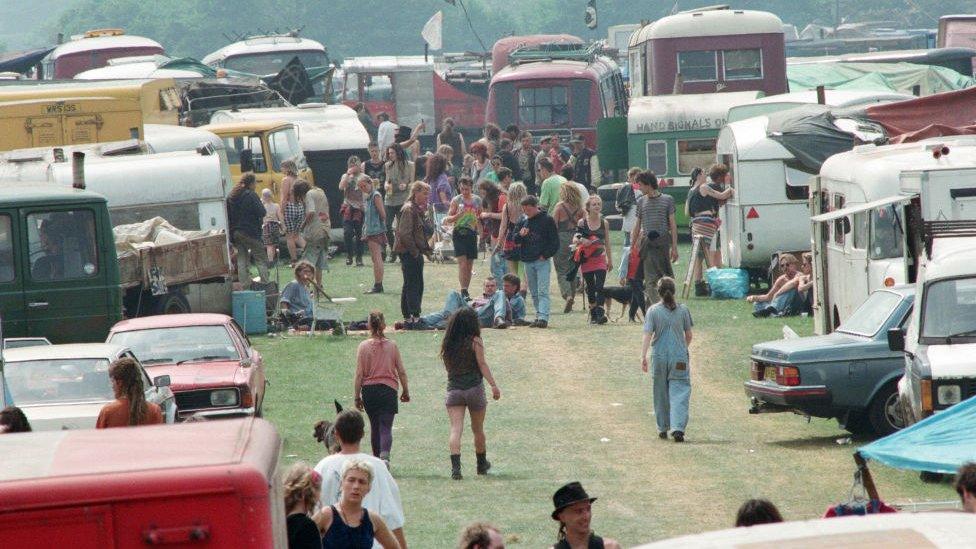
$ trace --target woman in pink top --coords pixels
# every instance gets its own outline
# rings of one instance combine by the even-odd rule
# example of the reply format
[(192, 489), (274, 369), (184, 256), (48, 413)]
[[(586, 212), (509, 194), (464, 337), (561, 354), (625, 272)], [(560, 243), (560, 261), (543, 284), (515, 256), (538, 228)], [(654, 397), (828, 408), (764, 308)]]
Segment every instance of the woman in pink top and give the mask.
[(392, 427), (395, 416), (398, 412), (397, 392), (401, 384), (403, 389), (398, 401), (406, 403), (410, 401), (407, 377), (398, 348), (393, 341), (385, 337), (385, 320), (382, 312), (374, 311), (369, 314), (368, 323), (371, 336), (359, 345), (357, 352), (357, 366), (354, 383), (355, 403), (358, 410), (365, 410), (370, 423), (371, 444), (373, 455), (388, 463), (392, 444)]

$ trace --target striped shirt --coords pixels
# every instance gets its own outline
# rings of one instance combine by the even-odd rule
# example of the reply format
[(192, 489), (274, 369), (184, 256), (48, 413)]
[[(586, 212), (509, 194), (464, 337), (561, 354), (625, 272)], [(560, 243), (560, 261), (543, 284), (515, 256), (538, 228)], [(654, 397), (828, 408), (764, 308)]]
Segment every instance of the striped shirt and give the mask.
[(662, 236), (670, 233), (668, 217), (675, 215), (675, 205), (673, 197), (663, 193), (658, 196), (653, 198), (645, 195), (638, 198), (636, 205), (636, 210), (637, 220), (640, 224), (641, 230), (643, 234), (647, 234), (651, 231), (655, 231)]

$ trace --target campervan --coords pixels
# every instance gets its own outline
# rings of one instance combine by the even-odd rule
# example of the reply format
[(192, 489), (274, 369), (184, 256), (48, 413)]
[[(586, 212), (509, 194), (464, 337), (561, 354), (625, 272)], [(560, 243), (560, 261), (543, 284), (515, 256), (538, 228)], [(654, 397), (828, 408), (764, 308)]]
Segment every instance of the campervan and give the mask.
[(759, 90), (768, 95), (780, 94), (788, 91), (783, 24), (778, 17), (768, 12), (729, 9), (726, 5), (677, 13), (647, 24), (632, 34), (629, 47), (631, 95), (635, 97), (676, 93), (702, 93)]
[(144, 140), (150, 152), (159, 153), (186, 151), (198, 151), (209, 146), (220, 160), (220, 166), (225, 193), (229, 192), (234, 182), (230, 169), (224, 141), (214, 133), (198, 128), (160, 124), (144, 124), (144, 131), (145, 135)]
[[(627, 145), (630, 164), (643, 167), (654, 172), (663, 186), (663, 191), (673, 196), (677, 204), (684, 204), (688, 194), (690, 173), (697, 167), (707, 171), (716, 158), (716, 141), (720, 130), (725, 124), (729, 108), (754, 101), (762, 92), (749, 91), (743, 92), (636, 97), (631, 103), (627, 118)], [(688, 222), (682, 207), (678, 208), (677, 221), (679, 227), (686, 227)]]
[(902, 178), (908, 173), (920, 170), (962, 170), (976, 168), (976, 136), (932, 138), (912, 143), (892, 145), (861, 145), (848, 152), (832, 156), (823, 164), (819, 175), (811, 180), (811, 237), (817, 285), (814, 306), (815, 332), (828, 333), (845, 320), (876, 289), (915, 281), (915, 252), (907, 254), (903, 244), (909, 205), (914, 195), (900, 193)]
[(250, 122), (273, 120), (286, 120), (294, 124), (297, 129), (299, 144), (310, 168), (315, 175), (315, 182), (325, 191), (329, 201), (333, 236), (336, 241), (341, 241), (342, 218), (339, 212), (344, 198), (338, 188), (339, 181), (347, 169), (348, 158), (354, 154), (362, 160), (368, 159), (369, 136), (352, 109), (343, 105), (304, 104), (297, 107), (254, 109), (243, 109), (231, 111), (217, 111), (212, 119), (215, 123)]
[(120, 57), (163, 54), (164, 50), (162, 45), (151, 39), (138, 36), (126, 35), (122, 29), (100, 29), (87, 32), (55, 48), (42, 62), (43, 79), (68, 79), (85, 70), (106, 66), (109, 60)]

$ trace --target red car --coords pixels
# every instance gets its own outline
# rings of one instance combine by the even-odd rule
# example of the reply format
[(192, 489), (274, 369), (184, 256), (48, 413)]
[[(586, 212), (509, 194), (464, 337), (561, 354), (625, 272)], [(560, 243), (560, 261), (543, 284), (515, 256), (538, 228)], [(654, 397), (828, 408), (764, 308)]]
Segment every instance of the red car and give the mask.
[(192, 415), (214, 418), (261, 415), (267, 381), (261, 355), (255, 350), (239, 325), (229, 316), (218, 314), (169, 314), (130, 319), (119, 322), (110, 331), (107, 341), (129, 347), (152, 377), (169, 374), (180, 420)]

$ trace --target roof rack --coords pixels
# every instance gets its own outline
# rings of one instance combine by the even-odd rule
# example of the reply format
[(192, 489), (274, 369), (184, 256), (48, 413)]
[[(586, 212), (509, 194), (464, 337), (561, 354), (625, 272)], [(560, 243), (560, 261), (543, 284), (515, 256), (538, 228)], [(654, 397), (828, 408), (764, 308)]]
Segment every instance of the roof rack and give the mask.
[(924, 244), (926, 255), (931, 258), (935, 238), (955, 238), (976, 237), (976, 220), (941, 220), (937, 221), (922, 221), (922, 237)]
[(604, 44), (600, 42), (595, 42), (588, 45), (583, 44), (549, 43), (519, 47), (509, 53), (509, 61), (514, 64), (536, 61), (569, 60), (586, 61), (592, 61), (604, 52)]

